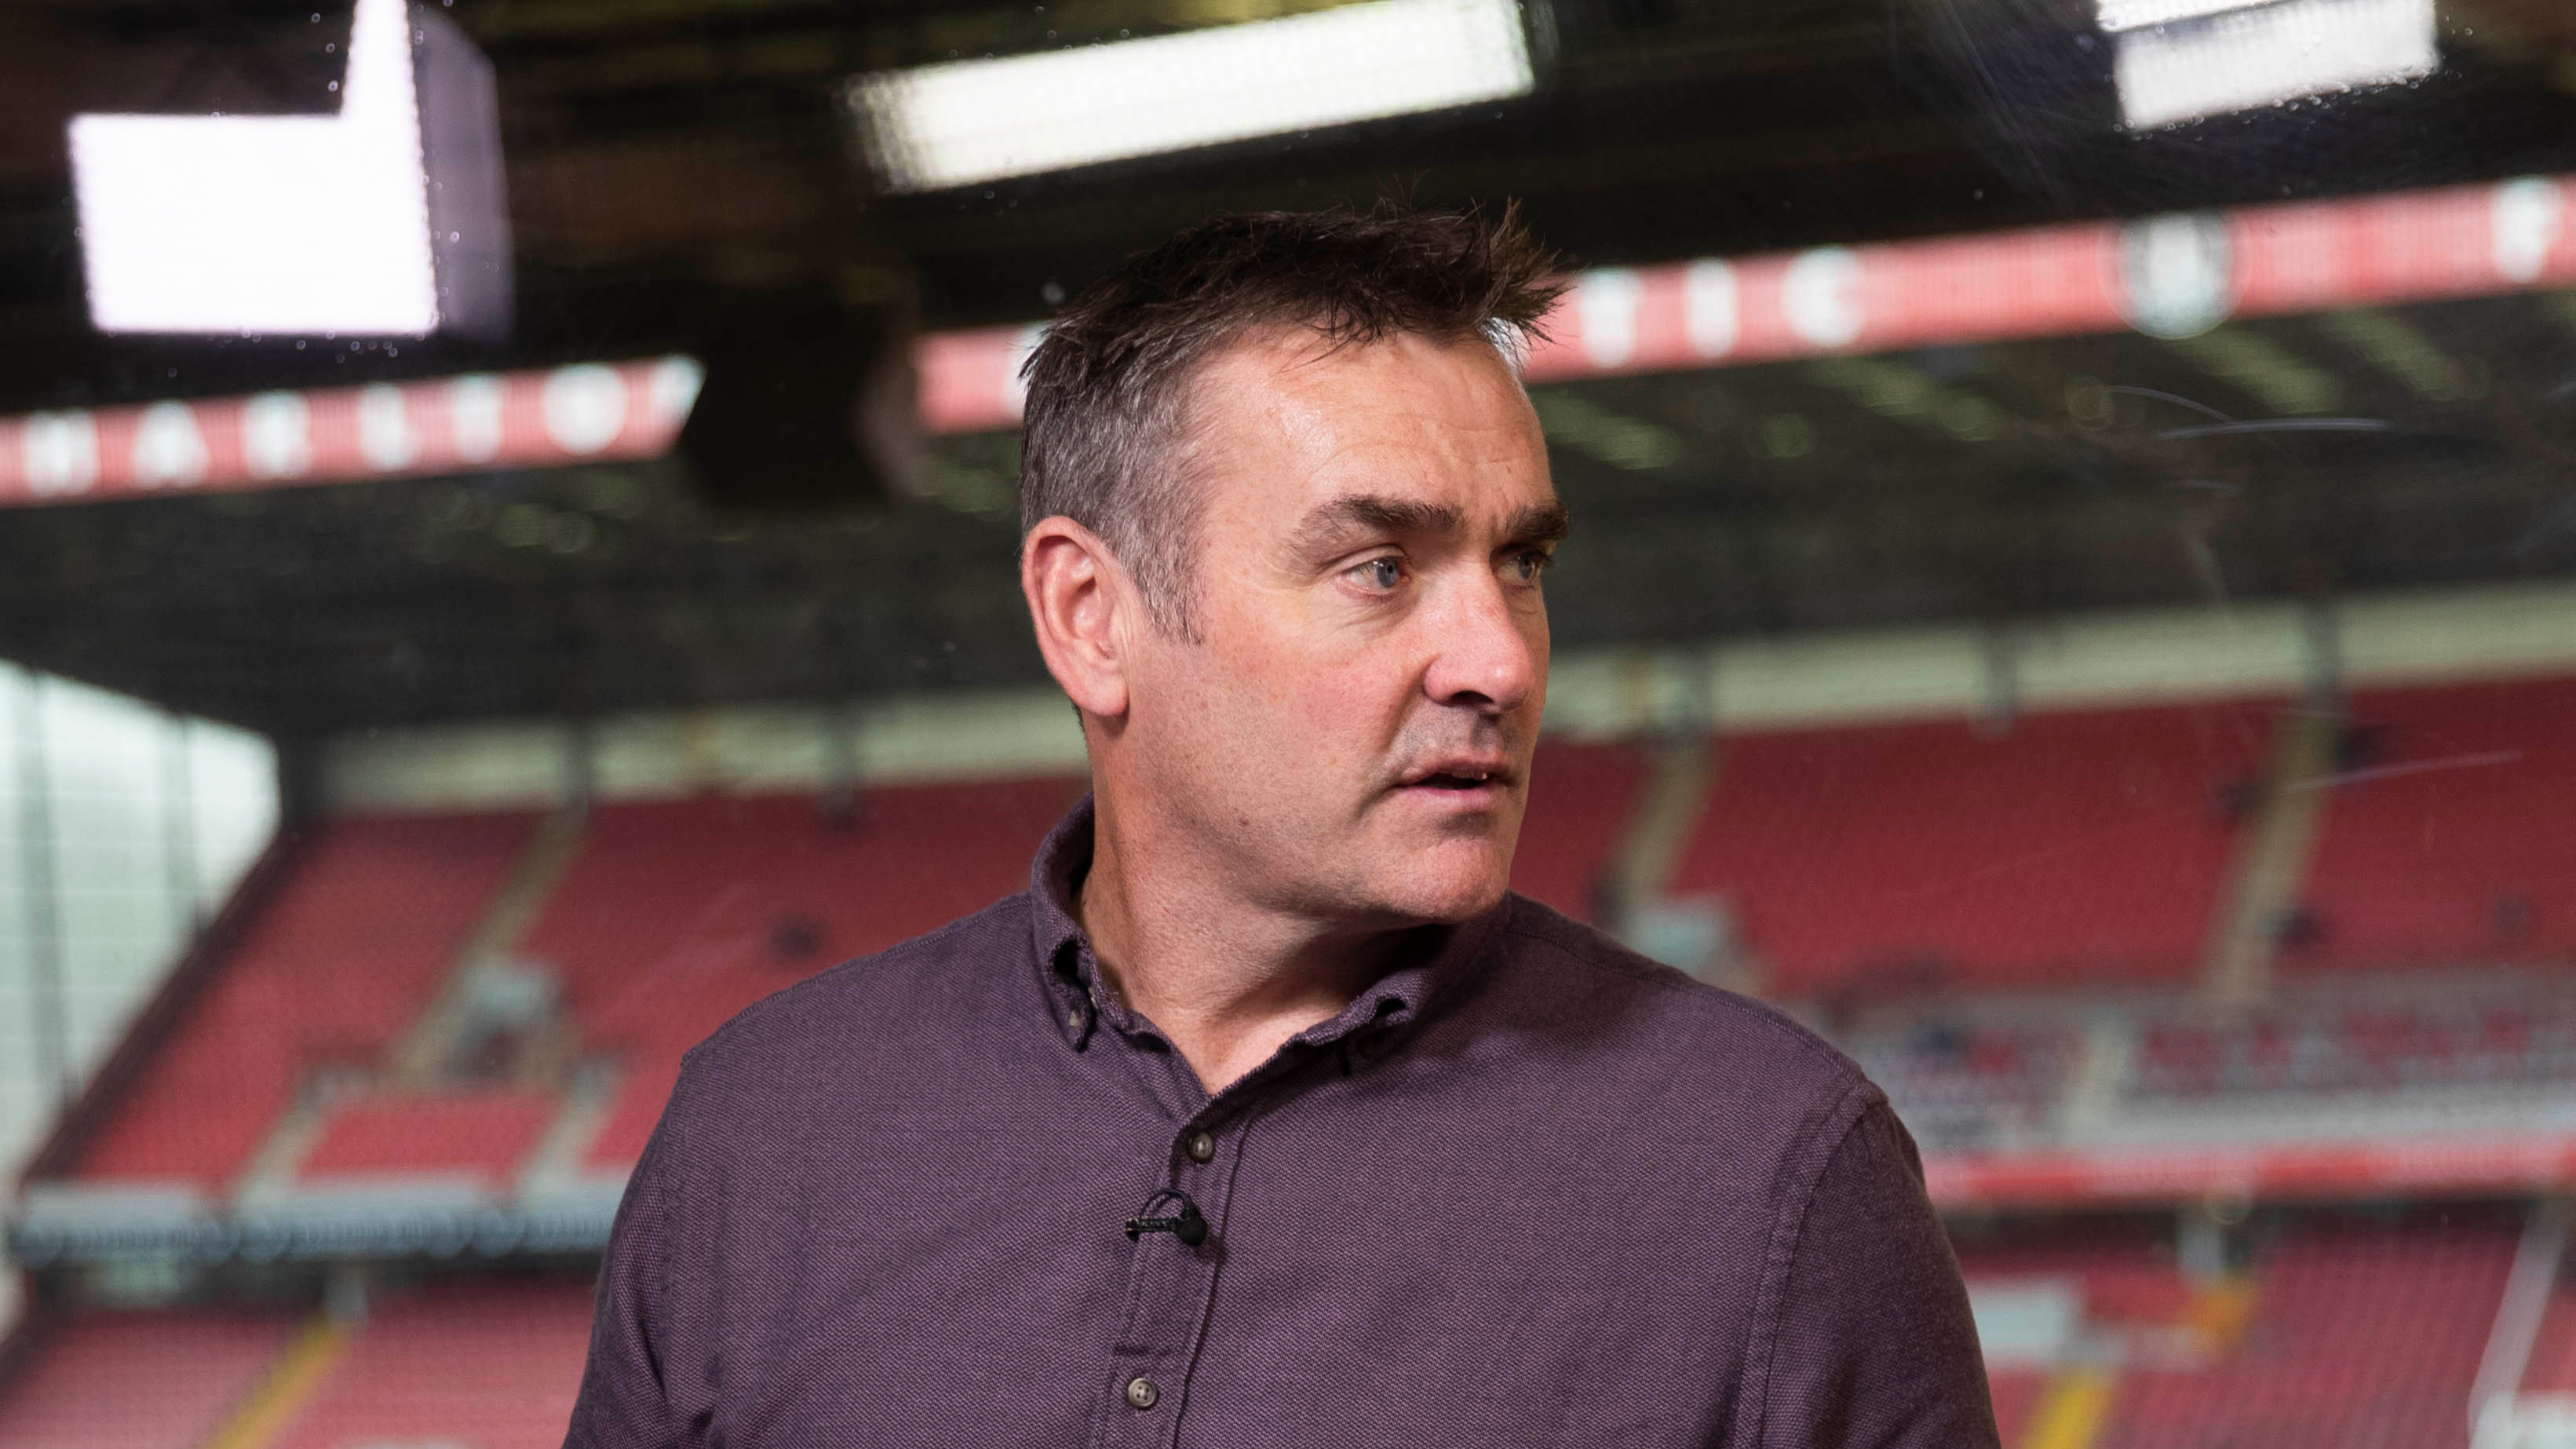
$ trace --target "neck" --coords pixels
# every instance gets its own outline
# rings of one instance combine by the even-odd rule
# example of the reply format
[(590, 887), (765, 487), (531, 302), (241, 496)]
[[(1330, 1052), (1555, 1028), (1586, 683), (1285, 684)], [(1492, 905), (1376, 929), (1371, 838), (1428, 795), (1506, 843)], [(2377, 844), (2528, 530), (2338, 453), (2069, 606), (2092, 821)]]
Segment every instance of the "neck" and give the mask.
[(1179, 841), (1165, 841), (1103, 800), (1095, 801), (1093, 861), (1077, 892), (1074, 910), (1109, 986), (1167, 1037), (1212, 1095), (1270, 1057), (1286, 1039), (1339, 1013), (1384, 967), (1400, 938), (1401, 929), (1365, 929), (1281, 911), (1206, 873), (1207, 856)]

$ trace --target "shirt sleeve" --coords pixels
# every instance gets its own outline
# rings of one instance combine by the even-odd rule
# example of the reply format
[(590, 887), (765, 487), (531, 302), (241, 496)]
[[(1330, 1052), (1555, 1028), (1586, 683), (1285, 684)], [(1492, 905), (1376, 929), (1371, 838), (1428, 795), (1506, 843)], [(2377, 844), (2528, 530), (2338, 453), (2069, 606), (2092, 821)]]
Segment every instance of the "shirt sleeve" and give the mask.
[(1824, 1167), (1803, 1212), (1788, 1269), (1764, 1392), (1760, 1446), (1776, 1449), (1993, 1449), (1999, 1443), (1980, 1349), (1956, 1259), (1926, 1194), (1916, 1144), (1884, 1100), (1874, 1093)]
[(684, 1404), (694, 1356), (683, 1334), (675, 1330), (668, 1264), (674, 1260), (673, 1151), (680, 1109), (676, 1090), (631, 1176), (614, 1219), (597, 1289), (588, 1356), (565, 1441), (565, 1449), (679, 1449), (706, 1444), (706, 1415), (692, 1415)]

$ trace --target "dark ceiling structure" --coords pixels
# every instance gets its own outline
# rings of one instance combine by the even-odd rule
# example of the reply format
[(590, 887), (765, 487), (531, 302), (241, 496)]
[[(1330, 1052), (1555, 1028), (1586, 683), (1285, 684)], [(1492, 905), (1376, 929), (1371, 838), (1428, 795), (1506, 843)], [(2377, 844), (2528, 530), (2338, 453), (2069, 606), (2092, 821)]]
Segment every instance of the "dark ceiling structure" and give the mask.
[[(0, 412), (731, 346), (752, 351), (805, 298), (840, 312), (854, 347), (896, 348), (911, 329), (1028, 321), (1131, 249), (1219, 209), (1356, 202), (1393, 186), (1434, 204), (1515, 199), (1577, 265), (1621, 264), (2576, 170), (2576, 23), (2545, 0), (2444, 7), (2442, 71), (2421, 83), (2135, 136), (2120, 134), (2086, 6), (2073, 0), (1559, 0), (1525, 10), (1539, 47), (1539, 90), (1522, 100), (925, 195), (874, 195), (836, 94), (860, 71), (1189, 28), (1315, 7), (1297, 0), (1075, 0), (991, 7), (863, 0), (457, 0), (447, 10), (496, 68), (519, 272), (519, 327), (509, 344), (210, 343), (100, 338), (86, 324), (62, 124), (79, 110), (323, 110), (348, 10), (254, 0), (30, 0), (0, 15)], [(1929, 620), (2012, 621), (2056, 613), (2576, 571), (2576, 315), (2560, 297), (2520, 296), (2231, 324), (2180, 343), (2123, 334), (1588, 381), (1537, 390), (1578, 532), (1550, 586), (1561, 648)], [(936, 439), (913, 500), (862, 491), (792, 507), (742, 507), (775, 459), (739, 456), (0, 511), (0, 656), (293, 739), (376, 724), (851, 695), (1041, 678), (1013, 585), (1010, 437)], [(2346, 430), (2175, 437), (2206, 414), (2361, 420)]]

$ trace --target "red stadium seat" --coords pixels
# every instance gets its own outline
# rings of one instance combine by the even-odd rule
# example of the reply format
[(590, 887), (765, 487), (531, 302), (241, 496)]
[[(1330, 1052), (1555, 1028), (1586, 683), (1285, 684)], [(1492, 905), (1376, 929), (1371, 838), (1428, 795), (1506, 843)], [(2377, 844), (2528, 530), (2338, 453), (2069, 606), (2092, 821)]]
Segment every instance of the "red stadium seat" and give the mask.
[(434, 1282), (412, 1296), (382, 1295), (314, 1394), (263, 1449), (354, 1449), (368, 1445), (457, 1445), (480, 1449), (553, 1449), (563, 1441), (586, 1352), (591, 1312), (591, 1290), (577, 1282)]
[(2020, 1443), (2050, 1385), (2052, 1375), (2044, 1371), (2006, 1368), (1989, 1370), (1989, 1387), (2001, 1443), (2009, 1447)]
[(2220, 1442), (2262, 1446), (2266, 1449), (2342, 1449), (2353, 1445), (2462, 1446), (2467, 1439), (2468, 1397), (2516, 1248), (2517, 1230), (2504, 1224), (2389, 1226), (2320, 1225), (2293, 1230), (2257, 1266), (2255, 1312), (2235, 1350), (2207, 1367), (2133, 1365), (2121, 1375), (2110, 1424), (2097, 1449), (2201, 1449)]
[(1710, 810), (1675, 874), (1674, 893), (1725, 896), (1772, 990), (1795, 996), (1886, 982), (1999, 985), (2185, 976), (2197, 966), (2229, 862), (2232, 833), (2224, 802), (2261, 768), (2272, 730), (2265, 707), (2230, 704), (2035, 714), (1992, 736), (1963, 721), (1747, 734), (1721, 740)]
[(297, 1174), (303, 1180), (377, 1174), (453, 1174), (495, 1189), (506, 1188), (556, 1111), (559, 1099), (552, 1093), (498, 1088), (367, 1096), (334, 1107)]
[(79, 1164), (85, 1179), (188, 1181), (213, 1194), (226, 1191), (292, 1099), (302, 1073), (317, 1063), (372, 1066), (419, 1014), (444, 981), (459, 948), (518, 863), (538, 823), (531, 813), (342, 818), (321, 826), (288, 879)]
[(1628, 744), (1581, 743), (1551, 740), (1540, 745), (1533, 764), (1526, 815), (1512, 869), (1512, 888), (1579, 920), (1596, 920), (1599, 887), (1617, 852), (1652, 766), (1646, 747)]
[(0, 1444), (13, 1449), (197, 1449), (267, 1374), (291, 1335), (295, 1321), (282, 1315), (233, 1312), (156, 1312), (89, 1315), (60, 1330), (0, 1399)]
[(2285, 965), (2315, 967), (2442, 965), (2509, 962), (2563, 964), (2576, 959), (2576, 678), (2363, 691), (2350, 701), (2353, 747), (2328, 801), (2305, 895), (2315, 927), (2313, 944), (2291, 953)]
[(2576, 1284), (2563, 1278), (2554, 1285), (2519, 1386), (2523, 1393), (2576, 1394)]

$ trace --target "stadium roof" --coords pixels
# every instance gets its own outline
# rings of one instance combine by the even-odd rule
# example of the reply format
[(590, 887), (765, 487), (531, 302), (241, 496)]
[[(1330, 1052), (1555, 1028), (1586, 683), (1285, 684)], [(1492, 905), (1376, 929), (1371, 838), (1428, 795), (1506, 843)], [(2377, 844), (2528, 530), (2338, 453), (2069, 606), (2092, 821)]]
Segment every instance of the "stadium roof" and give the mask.
[[(46, 0), (0, 19), (0, 413), (644, 355), (758, 310), (780, 285), (819, 285), (883, 324), (945, 328), (1028, 321), (1123, 252), (1215, 209), (1361, 199), (1393, 180), (1431, 201), (1521, 196), (1538, 228), (1583, 266), (1619, 265), (2571, 170), (2570, 22), (2546, 3), (2490, 4), (2443, 34), (2443, 71), (2418, 85), (2133, 138), (2057, 8), (2008, 3), (1573, 0), (1532, 10), (1541, 88), (1526, 100), (916, 196), (873, 195), (834, 94), (854, 72), (1198, 26), (1306, 7), (1183, 0), (1066, 0), (1047, 7), (753, 0), (460, 0), (450, 12), (497, 68), (520, 273), (521, 331), (508, 348), (169, 344), (99, 339), (85, 322), (61, 123), (80, 109), (291, 109), (320, 103), (346, 6)], [(2518, 296), (2245, 322), (2176, 343), (2120, 333), (1562, 383), (1541, 396), (1579, 534), (1554, 588), (1559, 639), (1588, 644), (1930, 618), (2010, 620), (2068, 610), (2557, 573), (2576, 563), (2567, 359), (2576, 334), (2556, 299)], [(856, 694), (1037, 676), (1012, 583), (1008, 438), (974, 434), (934, 444), (922, 502), (777, 512), (713, 508), (676, 460), (8, 511), (0, 517), (0, 655), (288, 736), (407, 721)], [(2195, 404), (2238, 418), (2354, 416), (2387, 431), (2175, 439)]]

